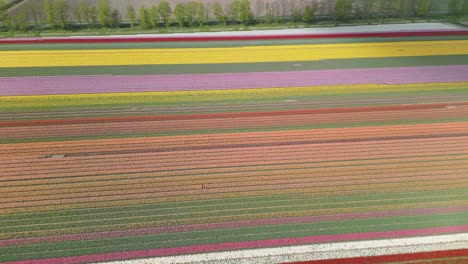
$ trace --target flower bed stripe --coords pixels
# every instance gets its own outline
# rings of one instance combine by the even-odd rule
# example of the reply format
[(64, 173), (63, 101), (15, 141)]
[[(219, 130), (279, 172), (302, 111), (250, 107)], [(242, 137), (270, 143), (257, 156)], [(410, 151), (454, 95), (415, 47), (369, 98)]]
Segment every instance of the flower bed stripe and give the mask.
[(146, 250), (141, 250), (122, 252), (108, 253), (71, 257), (53, 258), (29, 261), (3, 262), (6, 264), (43, 264), (60, 263), (64, 264), (71, 263), (96, 262), (108, 261), (161, 256), (191, 254), (219, 251), (226, 251), (255, 248), (276, 247), (291, 245), (326, 243), (344, 241), (364, 240), (405, 237), (438, 235), (455, 233), (468, 232), (468, 224), (461, 226), (457, 226), (404, 230), (377, 232), (360, 233), (333, 235), (327, 235), (307, 237), (287, 238), (241, 242), (232, 242), (216, 244), (211, 244), (181, 247)]
[(315, 70), (366, 68), (405, 67), (448, 65), (466, 65), (468, 60), (468, 55), (455, 55), (439, 56), (418, 56), (386, 58), (370, 58), (338, 59), (315, 61), (287, 62), (251, 63), (205, 64), (189, 64), (167, 65), (129, 65), (121, 66), (117, 65), (107, 66), (89, 66), (75, 67), (71, 66), (63, 67), (16, 67), (2, 68), (0, 71), (0, 77), (25, 76), (49, 76), (102, 75), (117, 75), (122, 76), (135, 75), (176, 74), (202, 74), (225, 73), (262, 72), (294, 71)]
[[(419, 260), (437, 256), (441, 258), (449, 256), (463, 256), (464, 249), (468, 243), (467, 238), (467, 234), (455, 234), (453, 235), (427, 236), (423, 237), (360, 241), (332, 243), (313, 245), (281, 247), (251, 250), (243, 250), (214, 253), (206, 253), (183, 256), (178, 256), (154, 258), (147, 258), (142, 261), (150, 263), (156, 262), (177, 264), (186, 263), (208, 263), (212, 264), (221, 262), (231, 264), (239, 264), (244, 263), (250, 259), (255, 259), (256, 263), (266, 264), (273, 263), (280, 263), (297, 264), (288, 262), (310, 260), (310, 262), (323, 260), (323, 263), (332, 262), (336, 259), (344, 259), (348, 258), (346, 263), (359, 263), (350, 261), (350, 258), (364, 257), (371, 259), (375, 256), (395, 254), (394, 257), (404, 254), (413, 255), (416, 251), (425, 256), (418, 256)], [(129, 260), (111, 262), (111, 264), (127, 264), (142, 263), (138, 260)], [(375, 262), (363, 260), (361, 263), (373, 263)], [(428, 253), (434, 251), (432, 255)], [(453, 262), (458, 264), (461, 262)]]
[(425, 208), (408, 210), (387, 211), (377, 212), (370, 212), (346, 214), (299, 217), (266, 219), (252, 220), (233, 222), (218, 223), (178, 226), (169, 227), (151, 228), (104, 232), (98, 233), (89, 233), (72, 235), (68, 235), (31, 238), (25, 238), (5, 240), (0, 241), (0, 247), (24, 245), (58, 242), (80, 240), (93, 240), (97, 239), (147, 235), (152, 234), (172, 233), (179, 232), (190, 232), (200, 230), (225, 229), (232, 228), (287, 224), (300, 223), (320, 222), (325, 221), (338, 221), (354, 219), (373, 218), (379, 218), (414, 215), (450, 213), (464, 211), (468, 211), (468, 206), (459, 206), (457, 207)]
[(374, 112), (402, 111), (419, 110), (433, 110), (468, 106), (468, 102), (455, 102), (451, 103), (426, 104), (412, 105), (388, 106), (366, 107), (338, 108), (328, 108), (282, 111), (256, 112), (234, 112), (228, 113), (173, 115), (149, 116), (110, 117), (104, 118), (80, 118), (70, 119), (48, 120), (9, 121), (0, 121), (0, 127), (13, 127), (36, 126), (75, 124), (111, 123), (161, 121), (192, 120), (217, 119), (252, 117), (288, 116), (328, 114), (349, 113)]
[(283, 62), (306, 61), (315, 61), (333, 59), (373, 58), (417, 56), (452, 55), (468, 55), (468, 41), (464, 40), (450, 41), (400, 42), (388, 43), (376, 43), (313, 45), (265, 46), (249, 47), (223, 48), (183, 49), (146, 49), (63, 51), (0, 51), (0, 68), (21, 67), (83, 66), (130, 65), (163, 65), (196, 64), (237, 63), (260, 62)]
[[(255, 104), (278, 102), (284, 103), (289, 100), (317, 100), (318, 96), (341, 96), (370, 95), (382, 95), (389, 96), (393, 94), (401, 98), (411, 93), (419, 93), (426, 96), (432, 93), (445, 91), (446, 93), (455, 92), (462, 94), (468, 93), (468, 82), (459, 82), (457, 83), (437, 83), (415, 84), (391, 85), (373, 84), (326, 86), (292, 87), (282, 88), (222, 90), (158, 92), (123, 93), (81, 94), (47, 95), (13, 96), (0, 96), (0, 110), (7, 111), (14, 111), (31, 109), (35, 110), (39, 109), (43, 110), (65, 108), (65, 109), (109, 107), (117, 105), (123, 106), (128, 105), (134, 107), (142, 104), (154, 107), (173, 107), (182, 105), (186, 107), (193, 106), (219, 106), (240, 103), (244, 104), (249, 102)], [(327, 97), (323, 97), (319, 99), (327, 100)], [(372, 99), (368, 97), (363, 98)]]
[(455, 249), (457, 250), (437, 251), (423, 252), (403, 254), (392, 255), (374, 256), (364, 257), (344, 258), (325, 260), (309, 261), (289, 263), (284, 264), (336, 264), (359, 263), (418, 263), (445, 264), (449, 263), (458, 264), (466, 262), (468, 259), (468, 249)]
[(0, 78), (0, 96), (30, 95), (103, 93), (176, 91), (191, 90), (217, 90), (251, 88), (324, 86), (370, 84), (381, 84), (394, 85), (424, 83), (468, 82), (468, 65), (458, 66), (439, 66), (365, 69), (305, 71), (283, 72), (249, 73), (224, 74), (186, 75), (109, 76), (83, 76), (49, 77)]

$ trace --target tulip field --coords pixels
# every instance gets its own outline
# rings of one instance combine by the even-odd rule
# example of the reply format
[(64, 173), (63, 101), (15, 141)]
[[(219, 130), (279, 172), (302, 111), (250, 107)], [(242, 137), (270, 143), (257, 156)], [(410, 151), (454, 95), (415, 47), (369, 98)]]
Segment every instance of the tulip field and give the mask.
[[(315, 260), (319, 263), (407, 263), (428, 259), (436, 263), (465, 263), (468, 255), (468, 34), (423, 36), (411, 36), (404, 37), (314, 38), (295, 39), (215, 40), (163, 42), (158, 41), (33, 43), (11, 44), (0, 42), (0, 263), (87, 263), (145, 259), (154, 263), (178, 263), (176, 257), (204, 254), (206, 263), (249, 263), (249, 257), (241, 254), (235, 257), (224, 255), (208, 261), (209, 255), (301, 246), (372, 241), (383, 244), (373, 253), (343, 253), (339, 247), (329, 258), (310, 253), (289, 258), (274, 252), (258, 258), (259, 263), (288, 262)], [(408, 247), (405, 252), (392, 251), (391, 239), (408, 239), (409, 246), (415, 238), (433, 247), (425, 250)], [(438, 239), (460, 236), (449, 244)]]

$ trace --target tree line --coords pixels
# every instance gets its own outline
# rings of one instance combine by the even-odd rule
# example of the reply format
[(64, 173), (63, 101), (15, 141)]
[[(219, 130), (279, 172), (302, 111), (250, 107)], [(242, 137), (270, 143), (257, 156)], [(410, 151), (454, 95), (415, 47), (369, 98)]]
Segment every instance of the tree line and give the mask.
[[(12, 3), (5, 4), (4, 0), (0, 0), (0, 26), (5, 30), (18, 30), (25, 31), (32, 28), (44, 28), (65, 29), (78, 27), (83, 28), (114, 28), (128, 26), (132, 28), (149, 29), (174, 26), (183, 27), (203, 26), (208, 24), (223, 25), (251, 25), (259, 23), (272, 24), (270, 23), (299, 22), (309, 24), (316, 22), (318, 18), (340, 22), (345, 22), (353, 20), (369, 20), (395, 18), (428, 18), (436, 0), (304, 0), (300, 1), (292, 0), (274, 0), (270, 1), (260, 0), (233, 0), (227, 4), (216, 2), (210, 4), (194, 1), (183, 3), (179, 2), (174, 5), (167, 1), (163, 0), (149, 7), (142, 6), (137, 9), (129, 3), (123, 17), (117, 9), (112, 9), (109, 0), (99, 0), (96, 5), (91, 5), (89, 0), (46, 0), (43, 4), (39, 1), (32, 1), (28, 8), (21, 8), (17, 11), (7, 12)], [(453, 16), (468, 15), (468, 0), (448, 0), (448, 13)]]

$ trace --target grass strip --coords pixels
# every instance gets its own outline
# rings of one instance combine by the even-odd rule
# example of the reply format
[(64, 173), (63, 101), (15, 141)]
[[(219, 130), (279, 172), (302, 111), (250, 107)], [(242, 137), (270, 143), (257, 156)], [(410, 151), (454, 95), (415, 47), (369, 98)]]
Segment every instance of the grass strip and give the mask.
[(237, 47), (250, 46), (267, 46), (276, 45), (274, 46), (290, 45), (323, 44), (365, 43), (399, 42), (412, 41), (427, 41), (450, 40), (468, 40), (468, 36), (433, 36), (431, 37), (398, 37), (382, 38), (378, 37), (366, 38), (340, 38), (318, 39), (274, 40), (237, 41), (214, 41), (192, 42), (149, 42), (127, 43), (92, 43), (70, 44), (63, 43), (61, 44), (4, 44), (0, 45), (0, 51), (40, 50), (85, 50), (94, 49), (98, 50), (121, 49), (148, 49), (195, 48)]
[(400, 67), (427, 66), (466, 65), (468, 60), (468, 55), (452, 55), (440, 56), (419, 56), (388, 58), (369, 58), (337, 59), (314, 61), (304, 61), (253, 63), (211, 64), (189, 64), (167, 65), (135, 65), (89, 66), (47, 67), (19, 67), (0, 68), (0, 77), (41, 76), (91, 75), (105, 75), (109, 74), (118, 75), (144, 75), (167, 74), (199, 74), (222, 73), (263, 72), (290, 71), (316, 70), (370, 68)]

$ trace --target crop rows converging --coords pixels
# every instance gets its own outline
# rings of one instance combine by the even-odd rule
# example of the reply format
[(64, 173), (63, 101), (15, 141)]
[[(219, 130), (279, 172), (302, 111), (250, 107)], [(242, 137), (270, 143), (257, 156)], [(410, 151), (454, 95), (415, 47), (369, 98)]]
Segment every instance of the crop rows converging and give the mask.
[(173, 47), (157, 43), (114, 44), (110, 43), (0, 45), (0, 263), (83, 263), (334, 242), (468, 233), (468, 36), (447, 37), (360, 39), (301, 40), (200, 42), (175, 43)]

